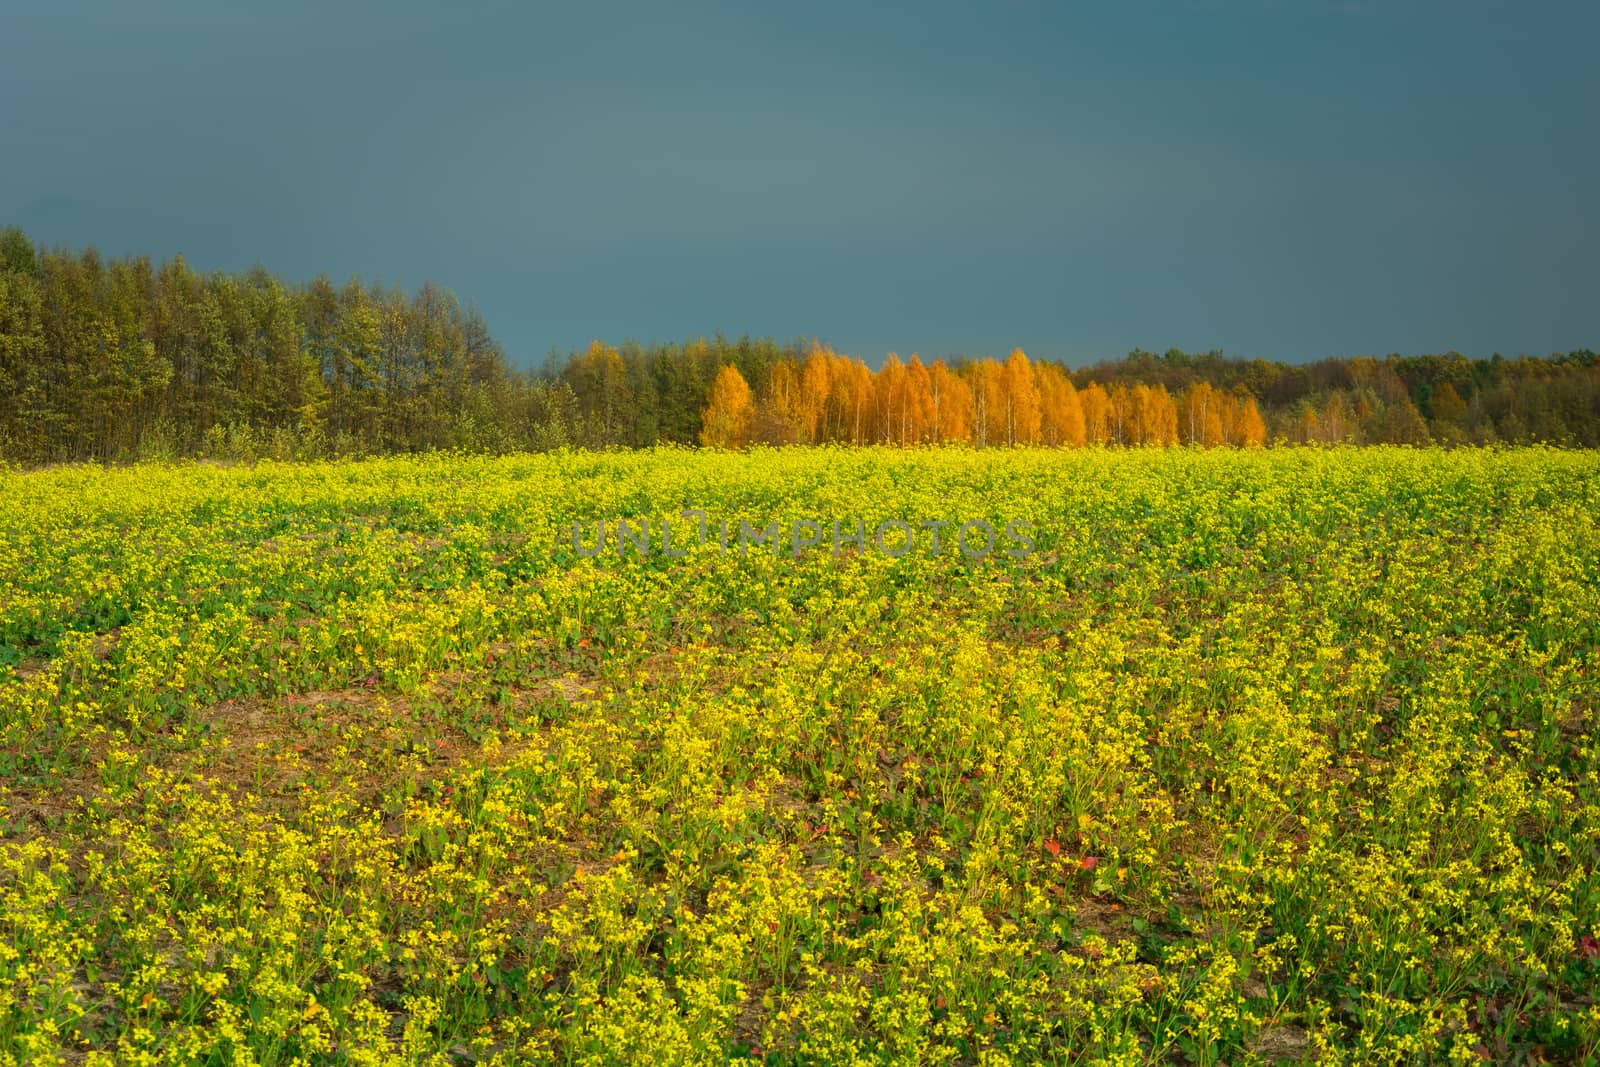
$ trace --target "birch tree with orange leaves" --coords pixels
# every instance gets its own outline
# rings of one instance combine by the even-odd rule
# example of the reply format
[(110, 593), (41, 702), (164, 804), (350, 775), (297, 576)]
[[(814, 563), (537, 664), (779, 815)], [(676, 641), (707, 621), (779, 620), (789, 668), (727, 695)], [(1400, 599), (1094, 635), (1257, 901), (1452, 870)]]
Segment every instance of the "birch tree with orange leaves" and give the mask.
[(799, 413), (801, 425), (808, 443), (823, 440), (826, 431), (825, 422), (831, 388), (831, 369), (832, 353), (823, 347), (814, 347), (807, 357), (802, 367), (799, 388)]
[(1227, 401), (1226, 396), (1204, 381), (1191, 384), (1181, 396), (1179, 403), (1179, 420), (1183, 443), (1205, 447), (1213, 447), (1227, 443), (1223, 420), (1223, 409)]
[(1233, 429), (1228, 442), (1241, 447), (1263, 446), (1266, 442), (1266, 427), (1253, 396), (1243, 395), (1236, 399), (1235, 406), (1236, 410)]
[(874, 379), (873, 400), (873, 439), (880, 443), (903, 444), (900, 435), (903, 409), (905, 405), (906, 377), (904, 367), (896, 353), (890, 352)]
[(972, 440), (972, 422), (973, 396), (968, 382), (950, 370), (943, 360), (935, 360), (929, 368), (929, 384), (932, 407), (932, 439), (937, 443), (966, 443)]
[(972, 442), (979, 446), (992, 446), (1006, 441), (1004, 374), (999, 364), (992, 359), (985, 359), (969, 366), (967, 378), (972, 394)]
[(1106, 390), (1097, 383), (1091, 381), (1080, 394), (1080, 405), (1083, 413), (1085, 429), (1085, 440), (1088, 445), (1103, 445), (1112, 443), (1112, 413), (1110, 397)]
[(711, 448), (739, 448), (746, 442), (754, 407), (751, 391), (744, 377), (734, 365), (725, 363), (719, 371), (711, 388), (708, 405), (702, 413), (701, 443)]
[(1061, 368), (1051, 363), (1042, 363), (1035, 366), (1035, 379), (1038, 390), (1041, 419), (1040, 439), (1045, 445), (1079, 447), (1086, 443), (1086, 430), (1084, 414), (1078, 392)]
[(1005, 440), (1008, 445), (1029, 444), (1038, 442), (1040, 425), (1040, 409), (1032, 365), (1023, 351), (1019, 348), (1013, 350), (1004, 365), (1002, 374), (1005, 434)]
[(843, 420), (852, 444), (859, 445), (870, 442), (872, 409), (874, 393), (874, 377), (870, 369), (859, 360), (840, 357), (836, 363), (835, 396), (841, 400)]
[(772, 444), (789, 444), (808, 440), (804, 428), (803, 405), (799, 375), (794, 365), (785, 359), (772, 364), (766, 389), (766, 395), (757, 406), (753, 438)]
[(906, 408), (903, 419), (902, 440), (907, 444), (919, 444), (931, 438), (934, 416), (934, 406), (930, 374), (916, 353), (912, 353), (906, 368)]
[(1131, 392), (1131, 427), (1130, 442), (1135, 445), (1163, 447), (1177, 443), (1177, 418), (1176, 407), (1164, 385), (1148, 386), (1140, 382)]

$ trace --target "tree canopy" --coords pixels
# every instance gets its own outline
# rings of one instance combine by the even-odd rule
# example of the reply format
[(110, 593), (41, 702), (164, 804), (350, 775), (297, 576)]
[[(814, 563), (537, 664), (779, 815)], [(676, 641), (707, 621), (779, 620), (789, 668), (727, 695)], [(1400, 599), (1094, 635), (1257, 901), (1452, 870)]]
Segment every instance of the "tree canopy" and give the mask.
[(522, 370), (501, 350), (477, 310), (431, 282), (411, 293), (353, 280), (291, 284), (258, 269), (241, 274), (196, 272), (180, 257), (158, 265), (143, 257), (104, 260), (93, 250), (40, 249), (13, 227), (0, 232), (0, 459), (30, 463), (205, 455), (223, 457), (348, 455), (447, 448), (488, 451), (699, 443), (729, 448), (751, 443), (1046, 445), (1253, 445), (1273, 442), (1600, 444), (1600, 357), (1588, 349), (1551, 356), (1472, 360), (1458, 354), (1345, 358), (1300, 365), (1203, 353), (1134, 351), (1124, 358), (1075, 369), (1014, 350), (1003, 359), (887, 357), (879, 370), (817, 341), (722, 336), (654, 344), (593, 342), (570, 353), (553, 352), (537, 372)]

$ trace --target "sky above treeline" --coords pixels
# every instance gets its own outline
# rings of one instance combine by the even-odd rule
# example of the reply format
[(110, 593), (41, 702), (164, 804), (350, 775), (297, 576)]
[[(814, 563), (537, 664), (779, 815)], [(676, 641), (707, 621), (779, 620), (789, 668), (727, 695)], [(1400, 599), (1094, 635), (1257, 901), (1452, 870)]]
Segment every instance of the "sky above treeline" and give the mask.
[(875, 363), (885, 354), (1003, 354), (1014, 346), (1074, 365), (1169, 346), (1296, 361), (1339, 355), (1458, 351), (1475, 356), (1600, 348), (1600, 135), (1600, 5), (1588, 2), (1226, 0), (1182, 2), (731, 3), (104, 5), (12, 1), (0, 9), (0, 219), (45, 244), (186, 259), (199, 270), (265, 268), (296, 281), (324, 272), (412, 288), (430, 278), (477, 305), (514, 360), (524, 365), (594, 339), (670, 340), (712, 333), (816, 337)]

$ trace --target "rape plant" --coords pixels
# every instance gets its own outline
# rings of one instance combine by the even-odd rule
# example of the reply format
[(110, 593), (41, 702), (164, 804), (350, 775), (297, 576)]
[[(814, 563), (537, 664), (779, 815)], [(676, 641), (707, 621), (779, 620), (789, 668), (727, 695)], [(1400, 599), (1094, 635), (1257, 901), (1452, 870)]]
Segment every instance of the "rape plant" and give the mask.
[[(1584, 452), (1377, 449), (985, 451), (814, 448), (728, 454), (660, 452), (0, 471), (0, 1064), (943, 1063), (1584, 1062), (1600, 1055), (1600, 458)], [(575, 519), (632, 522), (691, 509), (758, 528), (781, 516), (839, 516), (868, 528), (932, 515), (1028, 526), (1029, 552), (827, 550), (723, 552), (714, 537), (628, 558), (574, 550)]]

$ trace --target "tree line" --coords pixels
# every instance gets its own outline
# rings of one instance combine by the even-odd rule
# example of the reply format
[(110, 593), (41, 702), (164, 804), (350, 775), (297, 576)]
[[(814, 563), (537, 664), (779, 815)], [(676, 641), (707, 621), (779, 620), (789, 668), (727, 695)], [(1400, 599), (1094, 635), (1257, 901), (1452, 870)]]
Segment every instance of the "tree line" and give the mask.
[[(780, 360), (770, 368), (765, 389), (758, 395), (734, 363), (721, 367), (702, 415), (701, 444), (731, 448), (752, 442), (781, 443), (917, 444), (964, 443), (985, 446), (1173, 445), (1180, 443), (1247, 446), (1265, 444), (1266, 428), (1253, 397), (1242, 391), (1226, 392), (1199, 381), (1175, 396), (1162, 384), (1114, 382), (1107, 388), (1091, 380), (1079, 389), (1066, 369), (1049, 362), (1033, 362), (1018, 348), (1003, 363), (990, 358), (962, 362), (955, 368), (938, 358), (925, 366), (915, 353), (904, 364), (892, 353), (876, 374), (859, 361), (818, 345), (799, 360)], [(610, 360), (614, 352), (593, 345), (584, 360)]]
[(855, 444), (1246, 445), (1276, 442), (1524, 443), (1600, 446), (1600, 359), (1587, 350), (1544, 358), (1470, 360), (1457, 354), (1333, 359), (1305, 365), (1228, 358), (1219, 353), (1145, 352), (1075, 370), (1016, 351), (1005, 359), (888, 357), (878, 370), (815, 341), (712, 337), (677, 343), (592, 343), (524, 371), (509, 360), (478, 312), (431, 282), (410, 293), (354, 280), (290, 284), (264, 271), (199, 273), (178, 257), (157, 265), (144, 256), (106, 260), (92, 250), (41, 249), (15, 228), (0, 231), (0, 459), (24, 464), (196, 456), (301, 458), (436, 449), (500, 452), (575, 447), (824, 442)]

